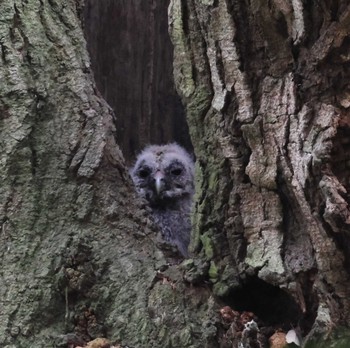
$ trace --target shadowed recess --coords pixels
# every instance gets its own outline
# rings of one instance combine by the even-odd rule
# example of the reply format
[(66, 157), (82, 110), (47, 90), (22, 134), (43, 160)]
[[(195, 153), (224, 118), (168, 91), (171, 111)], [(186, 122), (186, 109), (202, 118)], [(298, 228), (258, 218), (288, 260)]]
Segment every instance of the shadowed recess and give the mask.
[(286, 326), (289, 330), (292, 325), (297, 325), (299, 320), (301, 319), (301, 312), (299, 308), (292, 297), (280, 288), (269, 284), (255, 277), (249, 279), (238, 289), (233, 290), (224, 300), (228, 305), (239, 312), (246, 311), (253, 312), (264, 324)]
[(169, 0), (156, 2), (152, 1), (126, 0), (107, 0), (103, 1), (87, 0), (84, 9), (84, 31), (98, 90), (115, 112), (115, 119), (117, 142), (121, 149), (128, 165), (132, 163), (136, 155), (145, 145), (154, 144), (164, 144), (175, 141), (185, 147), (189, 152), (193, 151), (183, 105), (175, 89), (173, 78), (173, 49), (168, 32), (168, 22), (167, 11)]

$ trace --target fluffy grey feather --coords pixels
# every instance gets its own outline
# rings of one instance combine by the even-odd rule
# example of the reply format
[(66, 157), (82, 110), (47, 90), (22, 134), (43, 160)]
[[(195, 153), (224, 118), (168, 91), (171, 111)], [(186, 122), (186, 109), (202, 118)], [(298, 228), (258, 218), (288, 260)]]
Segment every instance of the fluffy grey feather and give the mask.
[(190, 216), (192, 201), (194, 190), (194, 164), (190, 155), (180, 146), (176, 144), (170, 144), (166, 145), (152, 145), (145, 148), (139, 155), (134, 166), (131, 170), (131, 175), (134, 183), (139, 194), (147, 200), (151, 208), (154, 221), (159, 226), (164, 240), (170, 244), (176, 246), (183, 256), (187, 256), (191, 227)]

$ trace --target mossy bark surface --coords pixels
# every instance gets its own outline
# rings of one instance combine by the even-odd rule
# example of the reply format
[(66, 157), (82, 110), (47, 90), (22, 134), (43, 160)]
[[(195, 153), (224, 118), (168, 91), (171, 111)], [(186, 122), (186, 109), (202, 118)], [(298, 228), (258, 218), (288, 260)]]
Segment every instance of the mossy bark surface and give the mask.
[(349, 79), (349, 20), (350, 8), (347, 1), (322, 1), (311, 4), (300, 1), (226, 1), (172, 0), (170, 6), (170, 32), (175, 49), (174, 60), (174, 75), (177, 88), (186, 106), (189, 126), (197, 158), (197, 191), (192, 248), (199, 258), (209, 263), (207, 278), (212, 284), (213, 292), (230, 304), (241, 305), (236, 300), (246, 291), (251, 291), (251, 302), (246, 300), (244, 308), (259, 312), (259, 307), (252, 305), (254, 295), (259, 303), (261, 288), (272, 286), (283, 291), (295, 305), (286, 306), (284, 315), (279, 316), (273, 312), (274, 303), (265, 298), (267, 304), (259, 314), (267, 320), (276, 321), (287, 330), (291, 322), (300, 327), (302, 335), (306, 340), (319, 334), (328, 334), (336, 327), (349, 327), (350, 286), (349, 273), (350, 250), (349, 165), (350, 150)]
[[(197, 159), (197, 191), (192, 242), (193, 259), (185, 261), (181, 267), (169, 266), (154, 242), (156, 233), (141, 202), (135, 196), (123, 157), (116, 143), (114, 114), (96, 90), (79, 18), (82, 14), (80, 4), (74, 1), (7, 0), (0, 3), (0, 144), (0, 270), (0, 347), (64, 347), (73, 340), (84, 342), (96, 337), (107, 336), (113, 343), (133, 347), (229, 347), (236, 338), (228, 336), (233, 328), (222, 322), (218, 309), (227, 304), (241, 310), (252, 310), (273, 328), (297, 325), (305, 339), (328, 334), (335, 328), (349, 326), (349, 164), (349, 159), (348, 27), (350, 10), (345, 1), (319, 2), (305, 8), (301, 1), (246, 2), (173, 0), (170, 5), (170, 28), (175, 49), (174, 68), (177, 87), (186, 105), (188, 121)], [(250, 308), (252, 298), (257, 306)]]
[(142, 202), (136, 198), (123, 157), (115, 141), (114, 117), (112, 111), (96, 91), (80, 21), (81, 9), (75, 1), (38, 0), (0, 1), (0, 141), (2, 150), (0, 156), (0, 303), (0, 347), (67, 347), (67, 343), (80, 345), (96, 337), (106, 336), (112, 343), (135, 347), (201, 347), (214, 336), (206, 330), (210, 323), (202, 330), (203, 318), (215, 315), (215, 301), (208, 302), (211, 293), (205, 287), (196, 289), (183, 283), (181, 274), (176, 267), (169, 267), (161, 252), (155, 246), (156, 232), (148, 218)]

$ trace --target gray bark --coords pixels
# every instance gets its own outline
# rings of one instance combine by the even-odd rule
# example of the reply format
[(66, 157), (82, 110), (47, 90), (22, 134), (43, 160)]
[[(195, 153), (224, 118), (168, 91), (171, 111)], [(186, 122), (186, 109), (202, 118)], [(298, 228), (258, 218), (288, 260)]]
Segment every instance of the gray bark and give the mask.
[(8, 1), (0, 2), (0, 140), (1, 144), (0, 167), (0, 275), (0, 347), (66, 347), (68, 342), (83, 343), (96, 337), (106, 336), (112, 343), (136, 347), (234, 347), (243, 328), (226, 322), (221, 308), (226, 305), (240, 311), (252, 310), (266, 340), (275, 328), (289, 329), (291, 324), (300, 326), (302, 336), (328, 335), (335, 329), (349, 326), (349, 214), (348, 201), (349, 179), (348, 65), (348, 6), (344, 1), (318, 2), (305, 8), (301, 1), (249, 2), (173, 0), (170, 7), (170, 27), (175, 48), (174, 65), (177, 88), (185, 102), (190, 130), (197, 157), (197, 188), (192, 244), (193, 258), (178, 266), (170, 266), (154, 243), (156, 233), (143, 206), (134, 195), (123, 157), (116, 143), (115, 121), (112, 111), (97, 93), (79, 19), (82, 10), (75, 1), (42, 0)]
[[(308, 338), (330, 333), (335, 327), (349, 327), (350, 284), (349, 277), (349, 226), (350, 222), (349, 195), (349, 104), (348, 81), (349, 19), (350, 9), (346, 1), (322, 1), (306, 5), (301, 1), (191, 1), (172, 0), (170, 6), (170, 29), (175, 50), (174, 73), (177, 88), (186, 104), (188, 121), (197, 159), (197, 196), (192, 249), (210, 264), (209, 278), (214, 292), (228, 303), (241, 307), (243, 302), (237, 304), (237, 295), (244, 301), (243, 307), (248, 308), (268, 321), (275, 320), (288, 331), (291, 322), (300, 326), (302, 335)], [(258, 293), (271, 287), (279, 290), (285, 312), (282, 316), (275, 315), (273, 302), (259, 310), (259, 305), (264, 300), (268, 303), (271, 298), (260, 298)], [(249, 292), (251, 299), (244, 298), (244, 292)]]
[(213, 306), (207, 305), (208, 289), (197, 290), (203, 297), (195, 300), (196, 312), (191, 304), (193, 289), (181, 283), (175, 285), (181, 274), (174, 268), (167, 268), (166, 261), (153, 242), (155, 232), (148, 219), (143, 206), (135, 197), (122, 154), (116, 144), (114, 123), (112, 111), (96, 91), (79, 18), (80, 10), (74, 1), (38, 0), (14, 1), (0, 1), (0, 81), (0, 140), (1, 144), (0, 177), (0, 272), (1, 276), (0, 297), (0, 347), (66, 347), (69, 342), (81, 343), (96, 337), (107, 336), (111, 342), (135, 347), (199, 346), (203, 344), (203, 334), (195, 343), (191, 333), (202, 325), (202, 315), (211, 311)]

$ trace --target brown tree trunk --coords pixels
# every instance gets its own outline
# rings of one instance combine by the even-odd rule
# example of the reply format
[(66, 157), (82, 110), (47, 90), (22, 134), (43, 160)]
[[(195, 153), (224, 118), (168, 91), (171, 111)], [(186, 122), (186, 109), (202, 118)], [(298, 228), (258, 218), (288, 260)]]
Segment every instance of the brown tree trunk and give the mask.
[(173, 52), (168, 30), (167, 6), (170, 0), (109, 0), (105, 1), (87, 0), (84, 13), (85, 24), (84, 29), (98, 89), (117, 115), (116, 121), (118, 142), (128, 164), (145, 145), (156, 143), (160, 144), (175, 141), (179, 142), (188, 149), (192, 151), (184, 110), (179, 97), (176, 92), (173, 80), (172, 68)]
[(197, 159), (198, 194), (196, 202), (192, 248), (201, 258), (210, 262), (209, 277), (214, 293), (236, 308), (254, 311), (265, 323), (276, 324), (286, 330), (299, 326), (303, 337), (329, 333), (336, 327), (349, 327), (350, 292), (349, 269), (350, 257), (349, 160), (350, 156), (349, 77), (350, 8), (347, 1), (323, 1), (307, 3), (300, 1), (196, 1), (172, 0), (170, 6), (170, 29), (175, 51), (174, 72), (177, 88), (186, 104), (188, 121)]
[[(202, 346), (207, 339), (201, 332), (202, 318), (215, 307), (206, 303), (210, 292), (204, 288), (196, 292), (203, 298), (189, 296), (194, 291), (183, 283), (176, 284), (176, 278), (181, 279), (181, 274), (173, 267), (168, 267), (165, 259), (153, 241), (155, 234), (141, 204), (136, 199), (122, 155), (115, 141), (114, 119), (111, 110), (96, 91), (79, 19), (80, 10), (74, 1), (38, 0), (0, 1), (0, 140), (1, 144), (0, 177), (0, 272), (1, 276), (0, 297), (0, 347), (63, 347), (79, 345), (96, 337), (107, 336), (112, 343), (135, 347)], [(192, 331), (199, 332), (199, 337), (193, 343)]]
[[(347, 192), (349, 188), (349, 136), (347, 76), (349, 7), (343, 1), (319, 2), (304, 8), (301, 1), (256, 2), (173, 0), (170, 5), (172, 38), (175, 48), (174, 66), (177, 87), (186, 105), (189, 126), (197, 156), (197, 190), (192, 241), (193, 259), (186, 260), (181, 266), (169, 265), (154, 243), (155, 233), (142, 204), (136, 198), (128, 176), (124, 159), (116, 143), (115, 119), (111, 110), (97, 92), (79, 19), (82, 14), (77, 2), (52, 0), (0, 1), (0, 141), (2, 150), (0, 156), (0, 347), (12, 348), (76, 346), (96, 337), (106, 336), (113, 344), (134, 347), (234, 347), (241, 343), (242, 322), (230, 321), (231, 312), (219, 311), (225, 304), (239, 311), (253, 311), (264, 343), (276, 328), (286, 330), (299, 326), (302, 336), (314, 337), (349, 325), (349, 216)], [(139, 133), (130, 130), (130, 140), (121, 141), (130, 155), (142, 143), (131, 145)], [(157, 8), (140, 1), (133, 17), (128, 7), (128, 22), (141, 17), (143, 6), (150, 10)], [(158, 132), (157, 141), (176, 140), (174, 126), (164, 139)], [(148, 94), (141, 88), (140, 96), (147, 94), (150, 101), (158, 93)], [(147, 109), (145, 121), (149, 127), (151, 111)], [(126, 86), (132, 86), (134, 77), (126, 77)], [(239, 319), (252, 318), (250, 313)], [(112, 6), (128, 4), (120, 1)]]

